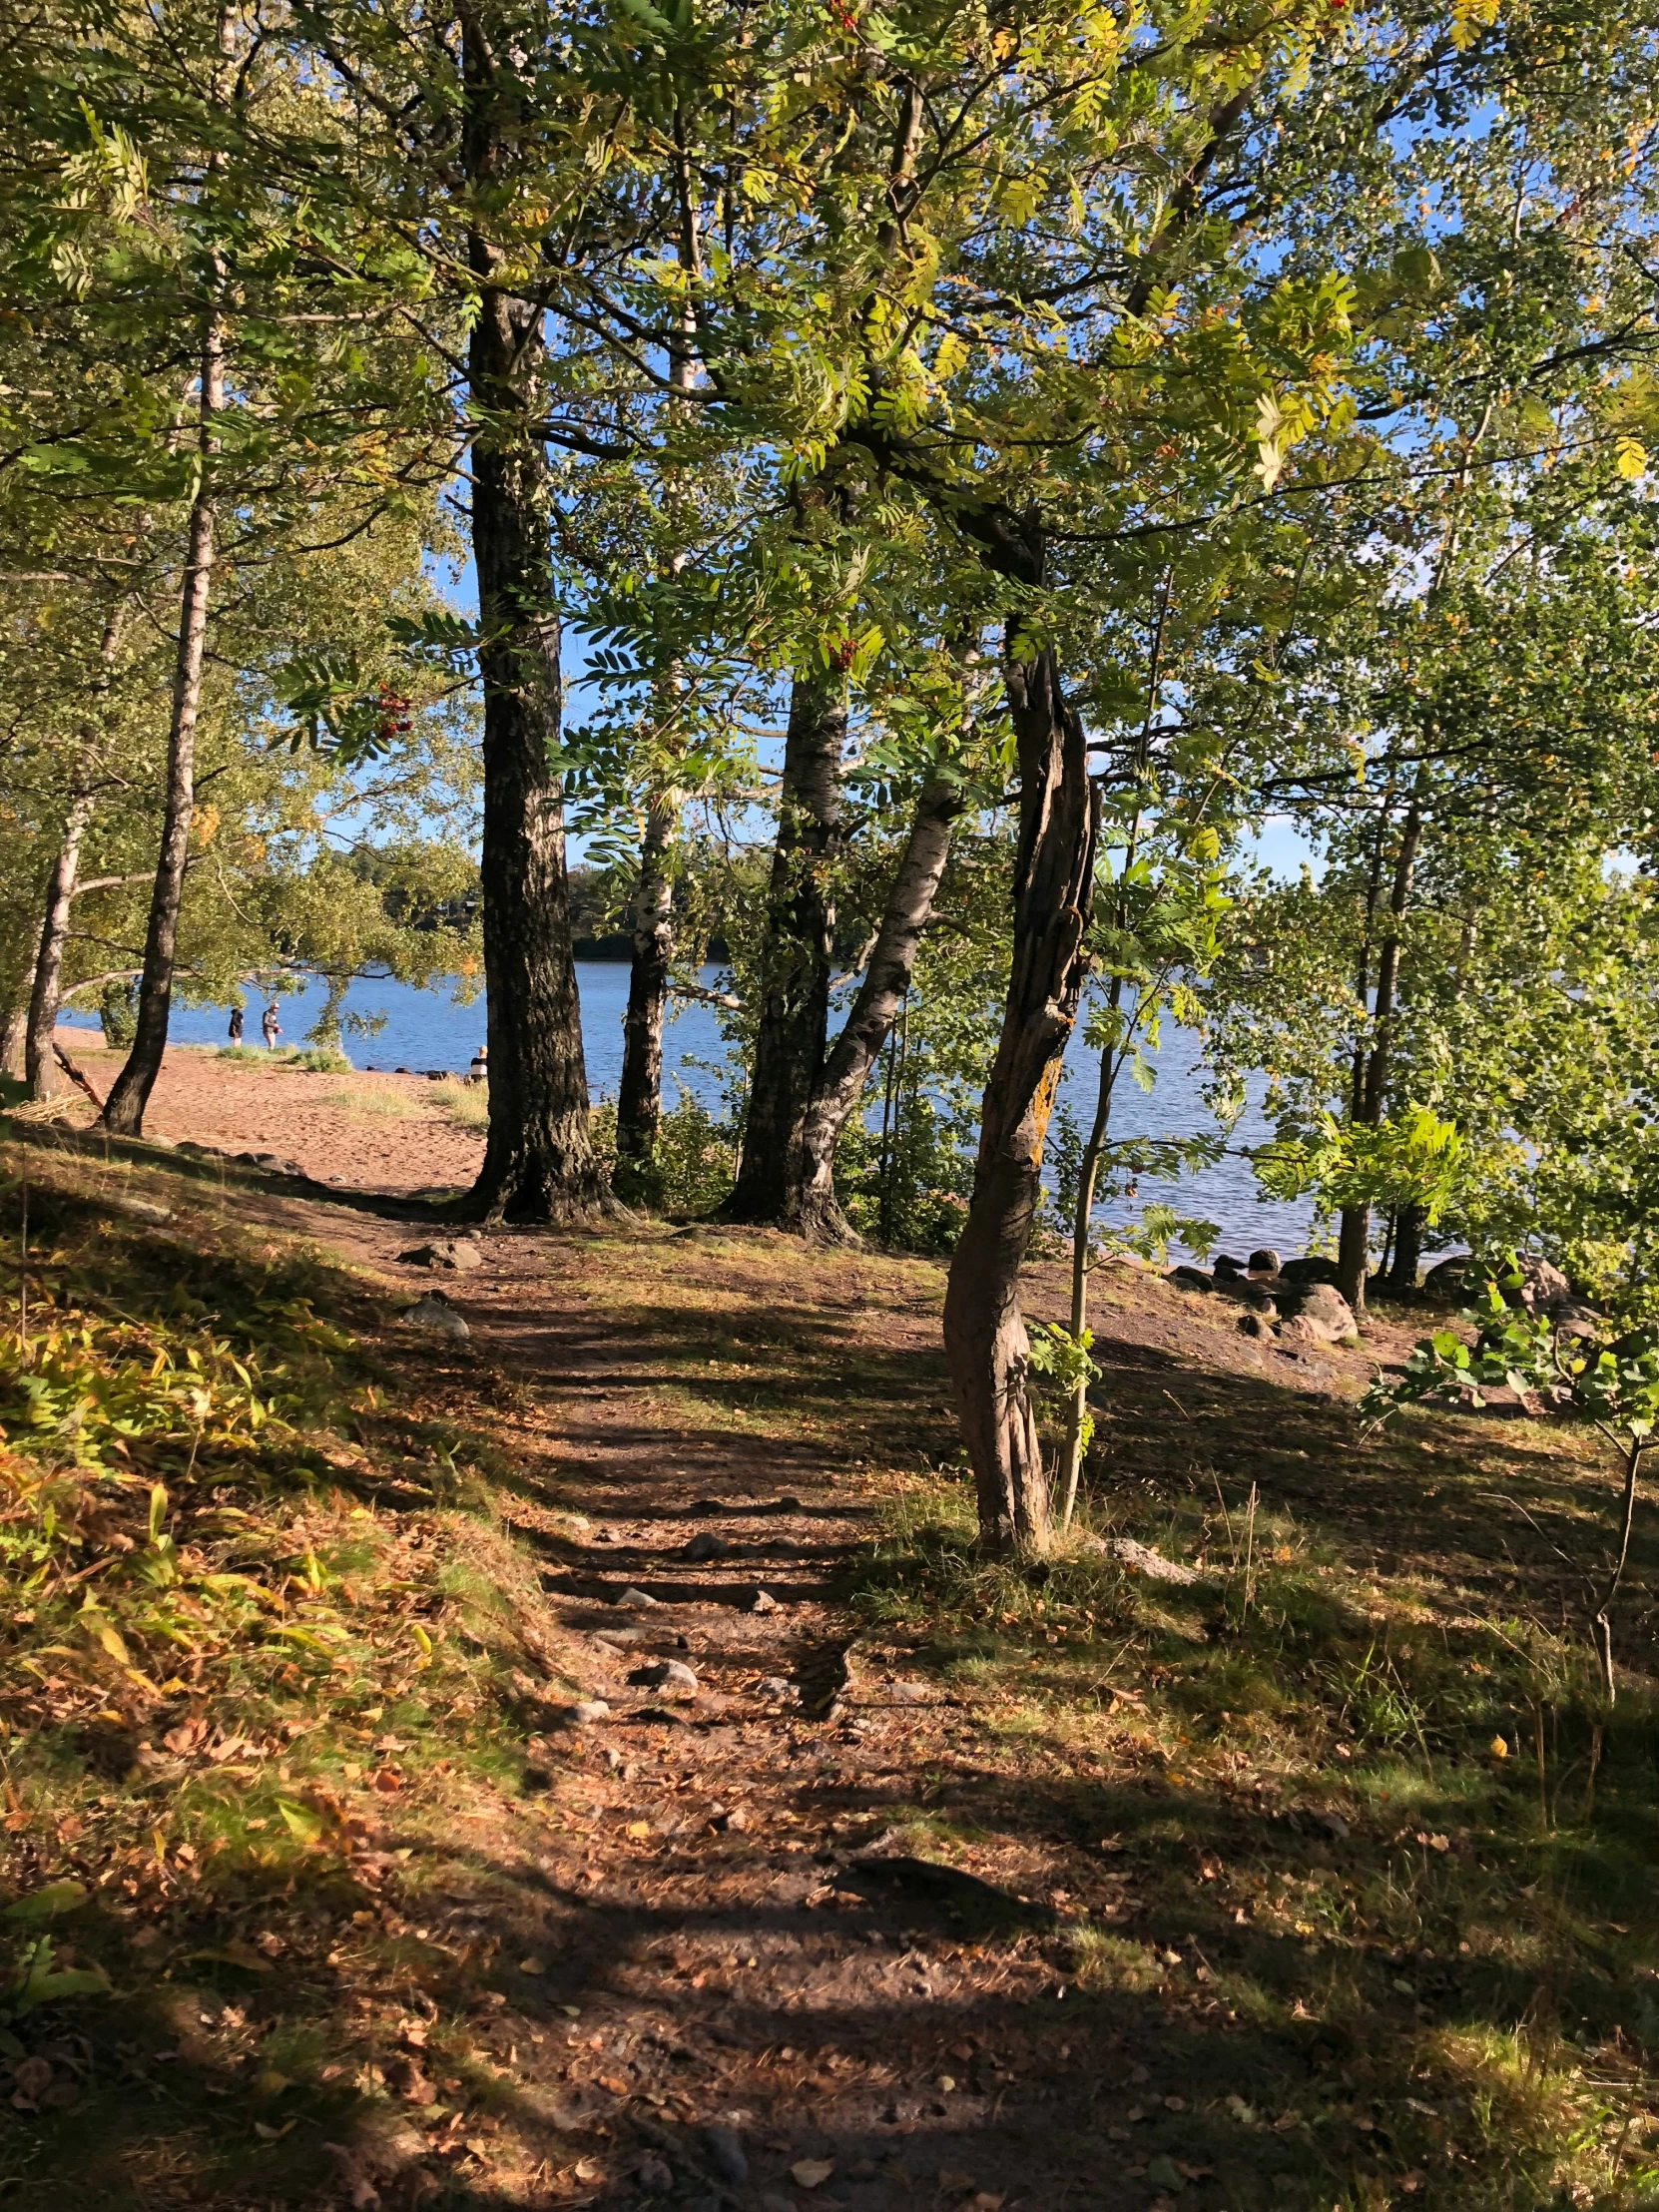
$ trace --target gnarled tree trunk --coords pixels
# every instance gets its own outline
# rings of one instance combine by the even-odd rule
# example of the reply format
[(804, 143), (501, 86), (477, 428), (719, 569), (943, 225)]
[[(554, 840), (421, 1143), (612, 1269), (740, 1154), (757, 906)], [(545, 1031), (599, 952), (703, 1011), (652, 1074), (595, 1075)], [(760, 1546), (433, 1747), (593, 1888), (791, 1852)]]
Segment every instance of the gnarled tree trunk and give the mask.
[[(982, 1104), (980, 1140), (973, 1189), (964, 1228), (950, 1267), (944, 1313), (944, 1339), (961, 1428), (975, 1474), (981, 1542), (991, 1552), (1041, 1552), (1051, 1535), (1048, 1486), (1027, 1380), (1029, 1343), (1019, 1304), (1018, 1283), (1038, 1205), (1046, 1129), (1088, 965), (1083, 943), (1098, 825), (1098, 797), (1089, 782), (1085, 733), (1064, 695), (1053, 647), (1030, 652), (1015, 620), (1009, 624), (1004, 672), (1018, 755), (1019, 830), (1015, 869), (1012, 967), (998, 1049)], [(1033, 584), (1042, 581), (1041, 547), (1033, 547), (1019, 564)]]
[(897, 867), (860, 988), (829, 1058), (803, 1123), (796, 1182), (788, 1197), (784, 1226), (814, 1238), (847, 1241), (851, 1234), (836, 1202), (833, 1185), (834, 1152), (843, 1127), (861, 1099), (868, 1076), (909, 987), (921, 932), (928, 918), (949, 851), (954, 824), (964, 805), (959, 784), (933, 776), (918, 796), (907, 840)]
[(848, 726), (844, 679), (832, 670), (796, 678), (792, 691), (760, 987), (759, 1019), (740, 1167), (734, 1189), (719, 1210), (727, 1220), (782, 1223), (800, 1186), (806, 1118), (821, 1082), (825, 1063), (835, 915), (830, 872), (838, 852), (841, 824), (839, 765)]

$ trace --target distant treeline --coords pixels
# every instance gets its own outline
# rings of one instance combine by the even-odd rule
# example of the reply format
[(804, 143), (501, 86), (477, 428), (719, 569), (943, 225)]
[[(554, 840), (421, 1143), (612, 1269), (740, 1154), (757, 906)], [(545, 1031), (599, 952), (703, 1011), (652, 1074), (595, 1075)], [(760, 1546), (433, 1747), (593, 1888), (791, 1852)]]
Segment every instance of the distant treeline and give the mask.
[[(368, 880), (380, 880), (387, 917), (403, 926), (422, 930), (465, 928), (478, 918), (482, 892), (476, 880), (460, 893), (439, 899), (422, 898), (410, 888), (406, 875), (394, 866), (395, 854), (381, 848), (364, 847), (350, 855), (351, 870)], [(614, 902), (614, 883), (600, 870), (577, 864), (569, 870), (573, 950), (578, 960), (627, 961), (633, 954), (629, 929), (612, 925), (617, 921)], [(705, 958), (720, 965), (730, 963), (728, 940), (717, 929), (708, 940)]]

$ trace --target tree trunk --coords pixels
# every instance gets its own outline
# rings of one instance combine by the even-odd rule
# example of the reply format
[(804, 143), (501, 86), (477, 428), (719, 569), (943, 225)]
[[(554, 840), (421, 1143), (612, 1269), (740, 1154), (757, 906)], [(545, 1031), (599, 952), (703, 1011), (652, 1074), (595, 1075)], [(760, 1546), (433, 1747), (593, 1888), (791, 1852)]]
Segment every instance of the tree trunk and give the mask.
[(1357, 1316), (1364, 1314), (1370, 1261), (1370, 1245), (1372, 1209), (1368, 1205), (1343, 1209), (1340, 1216), (1337, 1287)]
[[(1037, 1209), (1046, 1129), (1088, 965), (1083, 943), (1098, 825), (1098, 796), (1091, 788), (1084, 731), (1063, 693), (1053, 647), (1032, 653), (1012, 620), (1006, 644), (1005, 677), (1019, 760), (1019, 832), (1015, 871), (1012, 967), (997, 1053), (984, 1097), (975, 1179), (964, 1229), (950, 1268), (944, 1314), (944, 1340), (964, 1439), (975, 1473), (981, 1541), (991, 1553), (1044, 1550), (1050, 1535), (1048, 1489), (1026, 1378), (1029, 1343), (1019, 1304), (1018, 1283)], [(1043, 579), (1039, 547), (1020, 564), (1034, 585)]]
[(618, 1102), (614, 1188), (627, 1204), (653, 1206), (661, 1203), (661, 1176), (656, 1156), (661, 1116), (662, 1041), (675, 940), (670, 857), (681, 815), (677, 794), (655, 797), (648, 808), (633, 914), (629, 1000), (624, 1020), (624, 1050)]
[[(638, 882), (633, 903), (630, 990), (624, 1022), (624, 1051), (618, 1101), (614, 1189), (626, 1203), (655, 1207), (662, 1202), (662, 1175), (656, 1155), (661, 1123), (662, 1042), (675, 940), (671, 857), (680, 828), (681, 794), (658, 789), (649, 796)], [(690, 287), (702, 275), (698, 206), (682, 107), (677, 103), (673, 120), (676, 183), (680, 202), (679, 258)], [(691, 392), (696, 378), (696, 308), (689, 288), (669, 350), (669, 384), (677, 396)], [(672, 666), (660, 699), (669, 707), (683, 688), (681, 668)], [(683, 509), (683, 486), (676, 473), (665, 510), (675, 517)], [(665, 566), (671, 578), (683, 573), (686, 553), (675, 545)], [(670, 420), (679, 424), (686, 416), (682, 398), (670, 401)]]
[(22, 1003), (13, 1003), (0, 1023), (0, 1073), (16, 1081), (25, 1077), (25, 1055), (28, 1024), (28, 1007)]
[(788, 1218), (793, 1196), (802, 1186), (805, 1123), (824, 1074), (835, 915), (830, 872), (838, 851), (841, 824), (839, 770), (847, 719), (844, 679), (833, 670), (796, 678), (792, 692), (761, 972), (759, 1019), (740, 1167), (736, 1184), (719, 1211), (728, 1220), (779, 1223)]
[(1394, 1253), (1387, 1279), (1389, 1290), (1398, 1295), (1407, 1295), (1415, 1290), (1421, 1257), (1422, 1235), (1425, 1224), (1424, 1209), (1416, 1204), (1400, 1207), (1396, 1224)]
[(836, 1201), (833, 1186), (834, 1157), (841, 1131), (862, 1097), (871, 1070), (909, 988), (921, 932), (928, 919), (948, 855), (954, 824), (964, 805), (959, 785), (934, 776), (918, 796), (907, 840), (896, 869), (862, 983), (827, 1063), (803, 1124), (798, 1181), (790, 1196), (784, 1225), (810, 1237), (848, 1242), (852, 1236)]
[[(187, 560), (184, 574), (167, 765), (162, 836), (149, 917), (134, 1043), (107, 1099), (102, 1118), (110, 1132), (141, 1135), (148, 1101), (161, 1067), (168, 1035), (179, 917), (194, 812), (195, 756), (216, 539), (214, 461), (220, 446), (214, 427), (224, 401), (224, 322), (218, 296), (224, 274), (216, 262), (209, 276), (214, 295), (204, 315), (198, 420), (198, 485), (192, 505)], [(222, 46), (229, 42), (228, 18), (221, 17)]]
[[(53, 1037), (61, 1002), (62, 968), (73, 902), (77, 892), (80, 849), (96, 808), (95, 771), (96, 726), (88, 726), (81, 737), (62, 837), (48, 883), (42, 932), (35, 965), (25, 1040), (25, 1071), (32, 1097), (43, 1101), (58, 1089)], [(106, 617), (93, 693), (100, 700), (108, 692), (125, 622), (126, 601), (118, 597)]]
[(62, 966), (78, 872), (80, 848), (95, 808), (92, 794), (83, 791), (73, 795), (48, 882), (42, 931), (35, 967), (26, 1034), (25, 1074), (33, 1100), (49, 1099), (60, 1088), (52, 1046), (61, 1000)]
[[(1384, 1116), (1397, 991), (1401, 922), (1408, 903), (1422, 824), (1421, 803), (1425, 774), (1421, 771), (1403, 822), (1390, 890), (1385, 931), (1380, 947), (1372, 1045), (1362, 1068), (1357, 1060), (1355, 1120), (1379, 1127)], [(1364, 1312), (1369, 1261), (1371, 1211), (1369, 1207), (1343, 1210), (1339, 1235), (1339, 1288), (1357, 1316)]]
[[(468, 246), (481, 296), (469, 338), (468, 376), (481, 427), (472, 447), (471, 537), (480, 608), (484, 786), (481, 869), (489, 1058), (489, 1127), (484, 1161), (471, 1195), (471, 1209), (485, 1218), (544, 1222), (583, 1219), (607, 1200), (603, 1173), (593, 1150), (571, 930), (562, 788), (551, 763), (561, 732), (561, 626), (553, 594), (545, 453), (537, 428), (545, 344), (543, 309), (492, 284), (500, 251), (475, 232)], [(488, 191), (497, 163), (501, 120), (512, 104), (476, 14), (469, 11), (462, 22), (465, 99), (463, 167), (475, 190)]]

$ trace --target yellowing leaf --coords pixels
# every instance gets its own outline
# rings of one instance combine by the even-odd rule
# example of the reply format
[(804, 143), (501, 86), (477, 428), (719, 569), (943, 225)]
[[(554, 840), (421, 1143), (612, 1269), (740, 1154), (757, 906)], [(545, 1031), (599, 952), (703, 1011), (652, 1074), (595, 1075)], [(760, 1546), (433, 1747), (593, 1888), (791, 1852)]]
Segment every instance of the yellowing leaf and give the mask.
[(956, 332), (947, 332), (938, 345), (933, 362), (933, 374), (941, 382), (948, 380), (965, 364), (969, 354), (969, 346)]
[(1508, 1753), (1508, 1747), (1501, 1735), (1494, 1735), (1488, 1748), (1492, 1757), (1499, 1759), (1507, 1758)]
[(634, 1839), (644, 1839), (649, 1837), (651, 1831), (649, 1821), (641, 1820), (627, 1824), (625, 1833), (628, 1837)]
[(1648, 464), (1648, 454), (1642, 443), (1632, 436), (1626, 435), (1618, 437), (1615, 450), (1617, 475), (1626, 480), (1636, 480), (1645, 475)]
[(807, 2159), (797, 2162), (791, 2169), (792, 2178), (799, 2187), (808, 2190), (816, 2189), (829, 2179), (834, 2170), (832, 2161)]
[(104, 1651), (124, 1666), (130, 1666), (131, 1662), (127, 1648), (120, 1634), (109, 1620), (100, 1615), (94, 1614), (85, 1620), (88, 1631)]
[(288, 1801), (277, 1799), (277, 1810), (291, 1834), (298, 1840), (307, 1844), (314, 1844), (322, 1837), (323, 1823), (319, 1816), (310, 1810)]
[(1463, 51), (1473, 44), (1480, 30), (1495, 25), (1498, 15), (1498, 0), (1453, 0), (1451, 31), (1452, 44), (1459, 51)]

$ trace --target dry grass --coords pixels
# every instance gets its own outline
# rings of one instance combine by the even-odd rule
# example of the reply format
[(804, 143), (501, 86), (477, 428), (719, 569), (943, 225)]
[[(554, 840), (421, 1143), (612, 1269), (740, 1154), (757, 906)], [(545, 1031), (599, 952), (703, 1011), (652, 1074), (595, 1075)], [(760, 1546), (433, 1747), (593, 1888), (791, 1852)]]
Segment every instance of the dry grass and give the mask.
[(357, 1081), (322, 1093), (322, 1104), (356, 1115), (397, 1119), (412, 1118), (419, 1113), (419, 1104), (403, 1090), (390, 1084)]
[(453, 1123), (469, 1129), (482, 1130), (487, 1127), (489, 1116), (488, 1088), (486, 1083), (473, 1083), (463, 1078), (450, 1076), (428, 1086), (428, 1097)]

